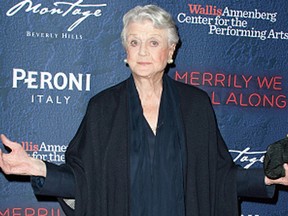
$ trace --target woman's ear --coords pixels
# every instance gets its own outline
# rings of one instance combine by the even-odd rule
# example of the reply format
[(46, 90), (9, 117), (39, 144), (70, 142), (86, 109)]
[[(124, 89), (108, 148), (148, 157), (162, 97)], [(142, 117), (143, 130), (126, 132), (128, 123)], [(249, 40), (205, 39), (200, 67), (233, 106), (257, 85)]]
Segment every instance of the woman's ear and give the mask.
[(172, 44), (170, 47), (169, 52), (169, 58), (172, 59), (176, 48), (176, 44)]

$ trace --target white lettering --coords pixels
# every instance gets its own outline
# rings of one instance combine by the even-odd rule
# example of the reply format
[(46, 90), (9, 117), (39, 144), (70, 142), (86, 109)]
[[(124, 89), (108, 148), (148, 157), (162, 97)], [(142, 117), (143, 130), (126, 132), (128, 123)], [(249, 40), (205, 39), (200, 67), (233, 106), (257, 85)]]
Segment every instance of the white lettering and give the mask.
[[(32, 0), (22, 0), (24, 1), (20, 2), (9, 9), (6, 13), (7, 16), (13, 16), (23, 9), (26, 13), (30, 13), (31, 12), (35, 14), (39, 14), (40, 16), (48, 14), (53, 15), (60, 15), (64, 17), (69, 14), (73, 16), (80, 16), (70, 27), (69, 25), (68, 31), (72, 31), (86, 19), (90, 16), (99, 17), (102, 15), (102, 9), (99, 8), (105, 7), (108, 5), (106, 4), (80, 4), (84, 1), (82, 0), (78, 0), (78, 1), (74, 3), (68, 2), (55, 2), (52, 4), (56, 7), (51, 8), (43, 7), (41, 3), (34, 5), (33, 4)], [(85, 8), (89, 8), (92, 10), (82, 10)]]
[[(60, 90), (64, 90), (66, 87), (68, 83), (68, 79), (66, 75), (67, 74), (62, 73), (64, 72), (60, 72), (56, 74), (55, 75), (53, 81), (54, 81), (54, 85), (56, 88), (56, 89)], [(62, 78), (62, 84), (61, 86), (61, 81), (60, 81)]]
[(31, 97), (31, 103), (46, 104), (63, 104), (67, 105), (68, 104), (71, 97), (72, 96), (62, 96), (56, 95), (58, 96), (48, 95), (49, 96), (38, 94), (40, 95), (34, 95), (34, 93)]
[(236, 155), (236, 156), (233, 161), (236, 162), (238, 161), (245, 164), (244, 168), (247, 169), (248, 169), (257, 162), (263, 163), (266, 151), (260, 151), (250, 152), (251, 147), (248, 147), (243, 150), (244, 151), (234, 150), (229, 150), (229, 152), (233, 154), (234, 152)]
[(27, 83), (27, 88), (32, 89), (37, 89), (38, 87), (38, 85), (33, 83), (36, 83), (36, 79), (35, 75), (36, 77), (38, 73), (35, 71), (30, 71), (27, 75), (28, 78), (25, 79), (25, 83)]
[(82, 73), (77, 74), (60, 72), (53, 74), (49, 72), (26, 71), (23, 69), (18, 68), (14, 68), (12, 74), (13, 72), (13, 77), (12, 88), (17, 88), (21, 85), (26, 85), (27, 89), (43, 89), (47, 88), (53, 90), (53, 89), (60, 90), (66, 90), (64, 89), (71, 90), (86, 91), (90, 91), (91, 74), (80, 74)]
[(49, 89), (53, 89), (53, 87), (51, 81), (52, 77), (51, 73), (47, 72), (43, 72), (41, 73), (40, 74), (40, 78), (42, 81), (40, 84), (40, 89), (45, 89), (45, 84), (47, 84), (48, 88)]
[(17, 88), (18, 84), (18, 81), (23, 80), (26, 76), (26, 72), (22, 69), (15, 68), (14, 70), (13, 68), (13, 81), (12, 88)]

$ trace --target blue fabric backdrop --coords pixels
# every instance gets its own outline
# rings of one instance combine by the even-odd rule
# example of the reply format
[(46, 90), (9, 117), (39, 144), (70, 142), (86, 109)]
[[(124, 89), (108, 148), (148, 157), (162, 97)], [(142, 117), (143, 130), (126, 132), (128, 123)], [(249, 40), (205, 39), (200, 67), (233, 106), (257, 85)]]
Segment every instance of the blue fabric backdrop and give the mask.
[[(64, 162), (64, 153), (69, 142), (75, 133), (84, 114), (89, 98), (106, 88), (115, 84), (129, 76), (130, 72), (123, 62), (125, 54), (121, 44), (120, 35), (122, 24), (121, 18), (127, 10), (139, 4), (148, 4), (152, 1), (110, 0), (81, 0), (77, 1), (33, 0), (3, 0), (0, 9), (0, 48), (1, 124), (0, 132), (5, 134), (11, 139), (21, 143), (27, 152), (33, 157), (48, 160), (59, 164)], [(236, 163), (246, 168), (262, 167), (263, 158), (266, 148), (270, 143), (285, 137), (288, 133), (287, 100), (288, 91), (287, 58), (288, 40), (287, 19), (288, 4), (286, 0), (174, 0), (155, 0), (152, 2), (170, 11), (179, 29), (182, 44), (177, 54), (174, 67), (169, 71), (169, 75), (175, 79), (203, 89), (209, 93), (217, 115), (219, 127)], [(0, 172), (0, 215), (64, 215), (54, 198), (36, 198), (33, 193), (28, 178), (11, 176), (5, 176)], [(261, 200), (242, 201), (242, 216), (283, 216), (288, 214), (287, 202), (288, 198), (287, 190), (283, 187), (273, 201)]]

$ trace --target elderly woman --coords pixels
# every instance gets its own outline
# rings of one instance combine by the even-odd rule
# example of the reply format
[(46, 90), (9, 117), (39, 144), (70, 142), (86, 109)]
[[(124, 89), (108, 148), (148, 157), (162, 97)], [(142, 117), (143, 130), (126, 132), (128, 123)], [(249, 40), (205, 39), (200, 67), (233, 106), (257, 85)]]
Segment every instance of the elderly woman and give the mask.
[(272, 181), (265, 177), (262, 170), (244, 170), (234, 164), (217, 127), (212, 107), (206, 93), (194, 87), (179, 83), (169, 78), (165, 73), (166, 65), (173, 63), (173, 56), (179, 39), (175, 25), (170, 15), (162, 9), (151, 4), (143, 7), (137, 6), (123, 17), (124, 27), (122, 33), (122, 41), (127, 54), (126, 62), (131, 70), (132, 76), (123, 82), (100, 93), (90, 100), (85, 116), (77, 133), (69, 145), (66, 154), (66, 163), (60, 166), (30, 158), (18, 144), (12, 142), (2, 135), (2, 142), (13, 151), (9, 154), (0, 153), (0, 167), (7, 174), (31, 175), (33, 188), (36, 194), (57, 196), (63, 198), (73, 198), (77, 201), (71, 208), (61, 201), (63, 208), (67, 215), (138, 216), (228, 216), (238, 215), (237, 196), (270, 196), (266, 184), (287, 183), (287, 177)]

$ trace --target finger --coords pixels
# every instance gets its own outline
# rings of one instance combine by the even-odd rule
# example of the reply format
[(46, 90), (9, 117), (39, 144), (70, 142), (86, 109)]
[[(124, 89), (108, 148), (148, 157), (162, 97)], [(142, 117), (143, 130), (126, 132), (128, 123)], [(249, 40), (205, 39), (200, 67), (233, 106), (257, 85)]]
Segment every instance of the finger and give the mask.
[(3, 159), (2, 161), (3, 155), (1, 148), (0, 151), (0, 170), (1, 172), (1, 168), (3, 167)]
[(8, 147), (12, 150), (16, 148), (17, 147), (19, 147), (19, 144), (15, 142), (13, 142), (7, 138), (4, 134), (1, 134), (1, 139), (4, 145)]

